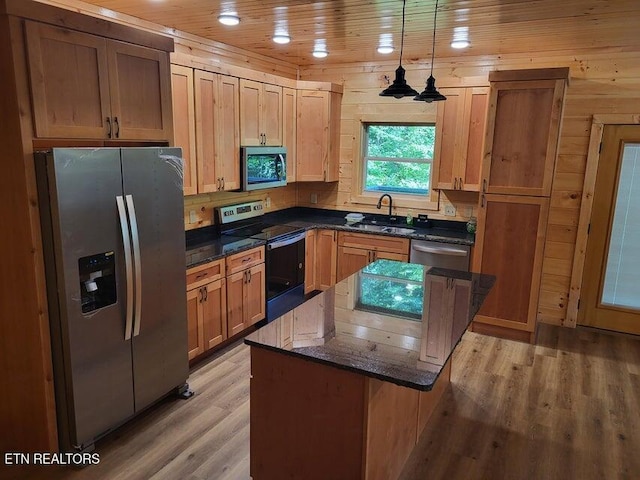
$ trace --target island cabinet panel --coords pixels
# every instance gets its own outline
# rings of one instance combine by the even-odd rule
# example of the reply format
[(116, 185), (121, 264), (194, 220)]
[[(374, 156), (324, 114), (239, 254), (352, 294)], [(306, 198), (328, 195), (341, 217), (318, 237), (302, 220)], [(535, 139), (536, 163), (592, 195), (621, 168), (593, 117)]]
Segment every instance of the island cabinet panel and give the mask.
[(173, 65), (171, 69), (174, 131), (174, 145), (182, 148), (182, 152), (184, 164), (183, 183), (184, 195), (193, 195), (198, 193), (196, 154), (196, 142), (194, 101), (194, 80), (193, 69), (181, 66)]
[[(258, 348), (251, 348), (251, 369), (250, 392), (251, 401), (250, 474), (255, 480), (281, 480), (287, 478), (303, 478), (307, 480), (346, 479), (362, 479), (363, 440), (366, 378), (360, 375)], [(304, 403), (298, 400), (304, 391)]]
[(48, 138), (82, 138), (128, 140), (171, 141), (173, 135), (170, 74), (168, 52), (153, 49), (30, 21), (26, 21), (26, 35), (36, 136)]
[(476, 247), (482, 273), (495, 275), (497, 279), (494, 287), (486, 299), (474, 321), (474, 331), (476, 322), (533, 333), (535, 328), (544, 244), (549, 205), (549, 199), (542, 197), (508, 196), (503, 195), (485, 195), (484, 205), (479, 211), (479, 226)]

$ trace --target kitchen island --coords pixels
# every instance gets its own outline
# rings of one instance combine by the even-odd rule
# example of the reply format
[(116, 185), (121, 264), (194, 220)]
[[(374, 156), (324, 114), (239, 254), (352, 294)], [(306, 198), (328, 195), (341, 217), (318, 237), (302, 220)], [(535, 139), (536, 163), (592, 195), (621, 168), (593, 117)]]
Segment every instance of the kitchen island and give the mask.
[(495, 277), (385, 260), (371, 264), (250, 335), (244, 341), (251, 346), (251, 475), (256, 480), (295, 478), (314, 479), (396, 479), (449, 382), (452, 353), (495, 281)]

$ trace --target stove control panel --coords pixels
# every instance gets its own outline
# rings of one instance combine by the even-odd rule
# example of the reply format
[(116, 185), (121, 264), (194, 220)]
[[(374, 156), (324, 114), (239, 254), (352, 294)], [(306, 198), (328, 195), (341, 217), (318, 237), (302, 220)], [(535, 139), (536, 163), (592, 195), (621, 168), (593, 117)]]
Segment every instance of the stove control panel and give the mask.
[(263, 205), (263, 201), (254, 201), (245, 203), (216, 208), (218, 222), (221, 224), (226, 224), (240, 220), (243, 220), (264, 215)]

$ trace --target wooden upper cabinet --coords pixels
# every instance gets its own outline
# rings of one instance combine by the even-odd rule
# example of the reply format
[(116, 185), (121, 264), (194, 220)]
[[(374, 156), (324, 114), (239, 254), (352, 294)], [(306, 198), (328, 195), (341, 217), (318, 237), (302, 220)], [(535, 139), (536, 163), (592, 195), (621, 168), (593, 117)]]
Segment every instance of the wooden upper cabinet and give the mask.
[(172, 140), (171, 80), (169, 68), (169, 53), (35, 22), (26, 21), (26, 35), (36, 136), (43, 138), (81, 138), (139, 140)]
[(184, 164), (184, 195), (192, 195), (197, 194), (197, 178), (195, 125), (193, 69), (176, 65), (172, 65), (171, 69), (172, 87), (174, 134), (174, 145), (182, 148), (182, 152)]
[(491, 72), (490, 77), (491, 87), (482, 173), (483, 191), (490, 193), (543, 196), (550, 196), (555, 161), (557, 153), (565, 89), (568, 78), (568, 68), (499, 72)]
[(205, 193), (226, 190), (236, 190), (240, 188), (239, 105), (238, 79), (195, 69), (193, 73), (194, 85), (195, 118), (194, 123), (195, 129), (197, 168), (197, 193)]
[(96, 36), (55, 27), (26, 20), (25, 25), (34, 114), (35, 136), (42, 138), (107, 138), (110, 130), (111, 113), (108, 77), (107, 46), (105, 39)]
[(339, 176), (341, 94), (336, 92), (313, 90), (297, 90), (297, 139), (296, 154), (297, 164), (296, 177), (297, 181), (337, 181)]
[(121, 139), (152, 140), (164, 140), (172, 138), (172, 116), (169, 53), (118, 41), (107, 40), (107, 47), (112, 119), (114, 131), (112, 138)]
[(468, 88), (459, 88), (443, 89), (443, 93), (448, 99), (444, 102), (439, 102), (437, 107), (436, 140), (434, 159), (434, 175), (433, 188), (449, 190), (479, 191), (483, 140), (485, 131), (489, 87), (470, 87)]
[(195, 129), (197, 160), (197, 193), (206, 193), (221, 190), (221, 176), (216, 167), (216, 150), (219, 138), (216, 132), (216, 110), (218, 91), (218, 84), (216, 74), (199, 70), (194, 70), (195, 94)]
[(287, 182), (291, 183), (296, 181), (296, 132), (297, 90), (289, 88), (283, 88), (283, 114), (282, 118), (283, 134), (283, 145), (287, 150)]
[(261, 145), (274, 146), (281, 146), (283, 141), (282, 132), (282, 113), (283, 109), (282, 96), (282, 87), (245, 79), (241, 79), (239, 84), (240, 92), (240, 123), (241, 146), (257, 146)]
[(237, 190), (241, 188), (240, 171), (240, 115), (239, 79), (234, 77), (218, 75), (218, 111), (217, 134), (219, 139), (216, 154), (217, 167), (222, 179), (221, 191)]

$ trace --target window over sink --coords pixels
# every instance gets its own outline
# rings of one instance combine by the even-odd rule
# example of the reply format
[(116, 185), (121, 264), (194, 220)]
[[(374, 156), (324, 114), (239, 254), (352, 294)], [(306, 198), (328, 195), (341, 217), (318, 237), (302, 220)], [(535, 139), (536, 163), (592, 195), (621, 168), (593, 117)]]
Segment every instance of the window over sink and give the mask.
[(389, 123), (364, 123), (363, 180), (363, 192), (370, 192), (420, 196), (424, 197), (429, 195), (435, 139), (435, 125), (413, 125)]

